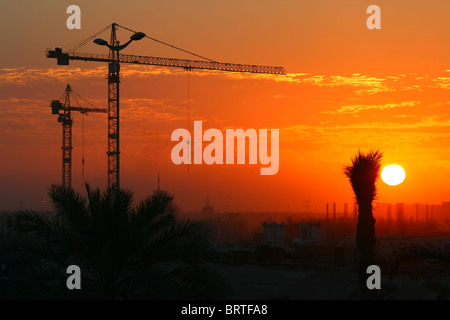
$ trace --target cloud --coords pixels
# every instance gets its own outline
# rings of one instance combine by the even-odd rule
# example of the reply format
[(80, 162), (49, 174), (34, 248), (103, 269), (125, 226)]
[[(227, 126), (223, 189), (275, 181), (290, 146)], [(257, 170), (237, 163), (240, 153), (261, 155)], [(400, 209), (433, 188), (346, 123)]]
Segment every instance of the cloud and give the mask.
[(122, 102), (122, 106), (127, 106), (123, 111), (126, 115), (126, 120), (129, 121), (133, 120), (152, 121), (173, 121), (185, 119), (184, 115), (185, 111), (183, 108), (168, 103), (168, 99), (135, 98), (134, 98), (130, 99), (124, 99)]
[[(338, 87), (346, 87), (354, 89), (355, 95), (371, 95), (384, 92), (415, 90), (420, 90), (424, 88), (435, 88), (450, 89), (450, 78), (446, 76), (432, 77), (425, 75), (410, 74), (388, 75), (383, 77), (359, 74), (343, 75), (329, 75), (305, 73), (288, 73), (284, 75), (243, 73), (237, 72), (225, 72), (209, 70), (195, 70), (191, 73), (198, 77), (205, 77), (212, 76), (238, 80), (264, 80), (285, 83), (333, 88)], [(46, 68), (33, 68), (21, 67), (0, 69), (0, 85), (13, 85), (22, 86), (37, 81), (60, 81), (64, 82), (82, 79), (95, 78), (104, 79), (107, 72), (107, 66), (104, 64), (95, 68), (71, 67), (62, 66)], [(181, 75), (187, 72), (180, 68), (172, 68), (127, 64), (120, 70), (123, 77), (145, 78), (163, 75)]]
[(374, 110), (384, 110), (397, 108), (404, 107), (412, 107), (417, 105), (421, 103), (418, 101), (406, 101), (408, 102), (394, 103), (390, 103), (379, 105), (349, 105), (343, 106), (339, 109), (335, 111), (323, 111), (322, 113), (328, 114), (357, 113), (364, 111), (376, 109)]
[[(107, 71), (107, 66), (100, 66), (102, 67), (90, 68), (68, 67), (46, 68), (28, 68), (24, 67), (10, 68), (6, 68), (0, 69), (0, 85), (11, 84), (21, 86), (38, 81), (62, 81), (64, 82), (89, 78), (105, 78)], [(177, 71), (164, 68), (157, 68), (149, 66), (136, 66), (132, 65), (121, 69), (121, 76), (145, 77), (164, 74), (179, 74), (183, 71)]]
[[(419, 118), (418, 120), (406, 122), (383, 121), (360, 123), (354, 123), (346, 125), (336, 125), (330, 122), (324, 122), (318, 125), (309, 125), (301, 124), (280, 128), (280, 133), (285, 141), (289, 141), (310, 140), (315, 143), (321, 141), (321, 137), (336, 137), (341, 134), (350, 136), (354, 136), (360, 139), (359, 133), (364, 132), (370, 134), (377, 133), (386, 133), (392, 137), (392, 132), (402, 132), (409, 134), (415, 131), (421, 134), (425, 133), (433, 135), (445, 134), (446, 136), (450, 136), (450, 120), (440, 115), (434, 115), (432, 116)], [(435, 129), (437, 130), (431, 131), (428, 129)]]
[(445, 89), (450, 89), (450, 77), (436, 77), (438, 78), (434, 79), (433, 80), (437, 87)]
[(349, 151), (366, 150), (380, 148), (384, 151), (394, 153), (401, 153), (405, 158), (416, 159), (420, 156), (441, 161), (445, 160), (450, 165), (448, 148), (444, 147), (450, 139), (450, 120), (437, 116), (433, 116), (406, 123), (392, 122), (353, 123), (346, 125), (336, 125), (329, 123), (322, 125), (296, 125), (280, 128), (280, 140), (282, 144), (283, 164), (297, 166), (304, 158), (310, 166), (316, 163), (335, 165), (336, 159), (348, 157)]

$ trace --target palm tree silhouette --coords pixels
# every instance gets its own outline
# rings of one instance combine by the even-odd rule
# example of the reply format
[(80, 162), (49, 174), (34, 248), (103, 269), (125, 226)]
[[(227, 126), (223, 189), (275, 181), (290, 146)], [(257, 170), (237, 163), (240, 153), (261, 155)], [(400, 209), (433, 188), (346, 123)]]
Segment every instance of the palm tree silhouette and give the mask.
[(368, 266), (374, 264), (374, 255), (376, 241), (375, 234), (375, 221), (372, 210), (372, 203), (376, 196), (376, 182), (379, 176), (382, 154), (378, 149), (365, 154), (360, 152), (352, 159), (352, 164), (345, 167), (344, 172), (349, 179), (358, 205), (358, 219), (356, 235), (356, 245), (359, 252), (359, 264), (358, 268), (360, 279), (360, 287), (363, 293), (367, 290), (365, 282), (366, 276), (366, 271)]
[(393, 263), (389, 274), (390, 280), (394, 277), (398, 270), (401, 262), (405, 260), (411, 259), (416, 261), (416, 258), (430, 259), (444, 263), (450, 266), (450, 253), (442, 250), (435, 245), (412, 245), (404, 252), (399, 253)]
[[(33, 211), (19, 212), (11, 217), (11, 228), (22, 236), (17, 246), (38, 270), (34, 269), (33, 277), (38, 273), (41, 279), (48, 279), (47, 284), (58, 298), (155, 299), (203, 299), (220, 297), (226, 293), (221, 279), (207, 269), (204, 262), (211, 257), (212, 250), (207, 238), (208, 228), (201, 222), (177, 219), (176, 208), (173, 203), (173, 195), (161, 190), (156, 191), (133, 208), (132, 204), (133, 193), (125, 190), (116, 191), (111, 189), (101, 193), (99, 189), (93, 190), (87, 185), (87, 200), (74, 191), (60, 186), (52, 185), (49, 189), (49, 194), (56, 211), (55, 217), (44, 217)], [(66, 268), (73, 264), (81, 268), (82, 290), (69, 291), (66, 287)]]

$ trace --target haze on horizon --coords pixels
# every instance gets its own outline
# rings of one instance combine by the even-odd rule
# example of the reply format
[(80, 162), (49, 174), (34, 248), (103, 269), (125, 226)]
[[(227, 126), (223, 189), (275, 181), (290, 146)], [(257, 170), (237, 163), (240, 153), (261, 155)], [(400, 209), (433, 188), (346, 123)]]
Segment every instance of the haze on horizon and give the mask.
[[(264, 65), (283, 66), (289, 74), (283, 76), (252, 75), (200, 71), (190, 72), (190, 112), (187, 111), (187, 74), (184, 70), (128, 65), (121, 65), (121, 181), (123, 187), (134, 190), (138, 200), (156, 189), (158, 171), (161, 176), (161, 187), (175, 194), (175, 201), (182, 211), (200, 210), (208, 192), (217, 211), (271, 211), (302, 210), (307, 202), (322, 211), (325, 202), (352, 203), (353, 193), (342, 169), (359, 150), (381, 149), (384, 153), (383, 164), (398, 163), (406, 170), (406, 180), (394, 188), (378, 181), (378, 202), (437, 203), (450, 200), (450, 117), (450, 66), (448, 60), (450, 52), (450, 2), (442, 0), (428, 1), (376, 1), (382, 12), (382, 30), (368, 30), (365, 24), (369, 2), (353, 1), (290, 2), (286, 1), (211, 2), (197, 0), (188, 5), (177, 1), (157, 1), (149, 5), (136, 1), (121, 3), (77, 1), (82, 11), (82, 29), (76, 31), (65, 28), (67, 1), (55, 3), (19, 0), (1, 2), (0, 9), (2, 56), (0, 63), (0, 211), (27, 208), (41, 209), (43, 199), (48, 205), (47, 186), (61, 181), (61, 126), (51, 114), (49, 102), (60, 97), (68, 83), (82, 96), (98, 107), (106, 107), (107, 84), (105, 63), (71, 62), (69, 66), (57, 66), (55, 60), (45, 58), (45, 48), (63, 47), (84, 39), (114, 22), (218, 61)], [(204, 129), (217, 128), (224, 132), (226, 128), (280, 129), (280, 168), (275, 176), (259, 176), (260, 165), (203, 165), (177, 166), (171, 162), (170, 153), (175, 143), (170, 141), (172, 130), (192, 126), (194, 120), (202, 120)], [(85, 115), (85, 179), (95, 187), (106, 188), (106, 117), (101, 114)], [(81, 168), (82, 116), (74, 113), (73, 188), (82, 190)], [(193, 58), (165, 48), (147, 39), (132, 44), (123, 53), (130, 54), (184, 58)], [(107, 53), (104, 48), (88, 43), (80, 52)], [(120, 31), (119, 40), (128, 38), (130, 34)], [(100, 36), (109, 39), (106, 32)]]

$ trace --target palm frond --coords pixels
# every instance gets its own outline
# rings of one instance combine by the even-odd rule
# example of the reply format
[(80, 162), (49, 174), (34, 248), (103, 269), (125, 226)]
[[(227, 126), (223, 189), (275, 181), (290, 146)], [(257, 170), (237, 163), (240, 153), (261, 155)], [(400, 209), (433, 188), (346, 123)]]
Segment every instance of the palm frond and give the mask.
[(50, 234), (52, 233), (52, 226), (48, 219), (40, 214), (34, 211), (21, 211), (9, 215), (8, 220), (8, 226), (13, 232), (29, 234), (32, 234), (37, 236), (46, 238)]
[(445, 252), (439, 248), (435, 246), (428, 246), (430, 247), (422, 246), (416, 246), (414, 250), (415, 254), (419, 256), (424, 258), (431, 259), (439, 261), (446, 263), (450, 263), (450, 254), (447, 252)]
[(370, 203), (376, 196), (376, 186), (375, 184), (379, 176), (381, 164), (382, 152), (378, 150), (374, 150), (365, 154), (360, 151), (358, 153), (352, 160), (352, 164), (344, 167), (344, 173), (349, 179), (357, 201), (360, 202)]
[(70, 188), (65, 188), (59, 185), (51, 185), (49, 189), (49, 195), (56, 210), (58, 215), (64, 217), (65, 221), (71, 225), (80, 232), (86, 232), (86, 229), (90, 222), (90, 216), (89, 211), (87, 207), (86, 202), (81, 195)]
[(406, 252), (399, 254), (394, 261), (392, 265), (388, 276), (392, 279), (398, 271), (402, 262), (409, 260), (413, 260), (418, 264), (417, 258), (424, 259), (429, 259), (445, 263), (450, 264), (450, 253), (446, 252), (435, 246), (431, 246), (417, 245), (418, 246), (413, 246), (409, 248)]
[(208, 240), (209, 229), (204, 222), (185, 220), (177, 222), (168, 227), (158, 231), (149, 237), (146, 248), (146, 253), (158, 261), (173, 261), (180, 260), (186, 262), (190, 262), (199, 261), (199, 259), (207, 257), (211, 248), (210, 244)]
[[(111, 189), (101, 192), (86, 183), (87, 199), (72, 190), (53, 185), (48, 190), (57, 214), (52, 217), (44, 217), (35, 212), (19, 212), (9, 219), (13, 231), (26, 236), (16, 243), (18, 249), (29, 262), (28, 264), (43, 266), (36, 272), (44, 274), (70, 264), (76, 264), (83, 268), (83, 277), (89, 284), (83, 296), (90, 296), (111, 298), (136, 297), (207, 297), (217, 291), (213, 280), (209, 281), (201, 276), (209, 277), (207, 271), (199, 271), (211, 252), (211, 246), (208, 240), (209, 228), (199, 221), (178, 220), (176, 216), (177, 210), (173, 202), (173, 195), (164, 191), (157, 191), (133, 208), (133, 192), (125, 190), (116, 191)], [(157, 291), (160, 283), (162, 292)]]
[(176, 216), (177, 209), (173, 204), (173, 195), (161, 190), (157, 190), (150, 196), (141, 201), (141, 203), (137, 206), (136, 211), (136, 216), (148, 220), (149, 223), (160, 223), (164, 225), (168, 225), (174, 221)]

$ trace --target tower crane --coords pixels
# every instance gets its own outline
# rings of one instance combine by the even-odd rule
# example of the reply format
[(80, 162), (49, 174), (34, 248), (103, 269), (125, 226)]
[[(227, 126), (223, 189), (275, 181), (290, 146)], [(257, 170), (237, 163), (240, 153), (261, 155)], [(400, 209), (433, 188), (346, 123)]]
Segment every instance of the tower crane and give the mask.
[[(109, 55), (86, 53), (80, 53), (72, 51), (63, 52), (62, 48), (48, 49), (46, 51), (47, 58), (57, 58), (57, 65), (69, 65), (70, 60), (108, 62), (108, 149), (107, 153), (108, 157), (108, 187), (113, 188), (118, 191), (120, 188), (120, 181), (119, 116), (119, 103), (120, 63), (127, 63), (168, 67), (182, 68), (186, 70), (201, 69), (228, 72), (241, 72), (267, 74), (285, 74), (284, 68), (280, 67), (227, 63), (218, 62), (192, 53), (168, 44), (153, 38), (141, 32), (137, 32), (114, 23), (111, 26), (111, 34), (109, 44), (106, 40), (100, 39), (95, 39), (94, 43), (109, 47)], [(152, 40), (196, 56), (205, 60), (194, 60), (132, 55), (119, 54), (120, 51), (133, 41), (140, 40), (145, 37)], [(129, 41), (122, 45), (120, 45), (117, 39), (116, 31), (118, 27), (134, 32)], [(85, 42), (78, 45), (75, 50), (86, 43)]]
[(86, 115), (89, 112), (106, 113), (108, 109), (102, 108), (87, 108), (79, 106), (77, 107), (71, 105), (71, 94), (76, 102), (77, 101), (73, 94), (76, 94), (68, 84), (65, 90), (63, 103), (59, 100), (53, 100), (50, 105), (52, 109), (52, 114), (58, 115), (58, 120), (62, 125), (62, 186), (65, 188), (71, 188), (72, 168), (72, 129), (73, 121), (71, 113), (72, 111), (76, 111)]

